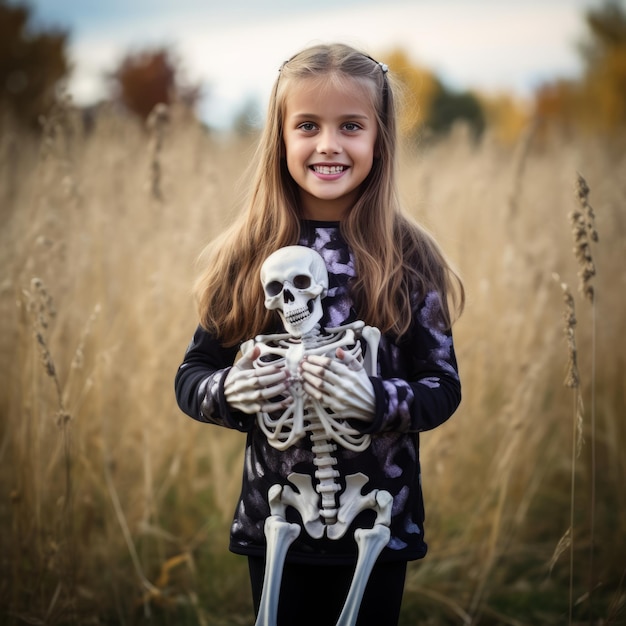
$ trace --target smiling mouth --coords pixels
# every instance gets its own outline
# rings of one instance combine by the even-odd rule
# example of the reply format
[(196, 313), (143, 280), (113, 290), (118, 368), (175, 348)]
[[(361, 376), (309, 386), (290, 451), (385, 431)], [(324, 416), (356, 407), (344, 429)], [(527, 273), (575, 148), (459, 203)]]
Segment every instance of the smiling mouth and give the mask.
[(325, 165), (314, 165), (310, 167), (317, 173), (325, 175), (332, 175), (339, 174), (345, 171), (347, 168), (346, 166), (338, 165), (327, 166)]

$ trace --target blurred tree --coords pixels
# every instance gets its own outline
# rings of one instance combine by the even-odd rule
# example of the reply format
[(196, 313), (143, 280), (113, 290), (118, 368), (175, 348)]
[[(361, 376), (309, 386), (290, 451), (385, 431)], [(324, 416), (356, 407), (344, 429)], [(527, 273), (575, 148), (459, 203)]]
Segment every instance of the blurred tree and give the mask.
[(430, 115), (436, 92), (439, 88), (439, 82), (432, 72), (413, 63), (403, 50), (397, 49), (385, 55), (385, 61), (402, 86), (403, 100), (399, 116), (399, 123), (400, 131), (404, 136), (416, 137)]
[(619, 127), (626, 127), (626, 11), (618, 0), (606, 0), (601, 7), (589, 10), (586, 15), (586, 20), (589, 31), (588, 40), (580, 47), (586, 67), (583, 83), (584, 94), (587, 106), (585, 120), (587, 125), (592, 124), (602, 130), (609, 130)]
[(480, 103), (477, 97), (469, 92), (459, 92), (451, 91), (441, 83), (432, 104), (431, 113), (427, 121), (427, 125), (436, 134), (446, 134), (459, 120), (467, 123), (475, 138), (480, 137), (485, 127), (485, 117)]
[(527, 107), (508, 94), (498, 94), (500, 95), (488, 96), (479, 95), (480, 102), (484, 113), (486, 126), (491, 130), (493, 136), (500, 142), (510, 144), (515, 142), (528, 124), (529, 118)]
[(404, 98), (404, 105), (400, 111), (400, 132), (404, 135), (416, 139), (425, 128), (437, 135), (447, 133), (458, 119), (466, 121), (477, 137), (484, 130), (485, 120), (480, 101), (471, 93), (460, 93), (450, 90), (430, 71), (412, 63), (404, 51), (397, 49), (384, 56), (388, 65), (401, 84)]
[(69, 67), (66, 55), (67, 33), (60, 30), (49, 30), (36, 32), (28, 26), (32, 11), (27, 5), (10, 4), (5, 0), (0, 0), (0, 107), (8, 109), (16, 120), (33, 125), (39, 116), (47, 111), (55, 99), (57, 86), (68, 73)]
[(610, 132), (618, 128), (626, 128), (626, 12), (618, 0), (606, 0), (602, 6), (588, 10), (585, 17), (588, 28), (587, 38), (580, 47), (584, 68), (582, 77), (576, 81), (558, 80), (541, 86), (535, 93), (535, 113), (540, 120), (567, 131), (577, 126), (592, 131)]
[(534, 116), (544, 124), (541, 135), (545, 131), (547, 122), (551, 127), (558, 127), (561, 132), (569, 133), (580, 121), (584, 105), (581, 101), (581, 91), (580, 86), (577, 82), (561, 79), (541, 86), (535, 91), (534, 100)]
[(200, 86), (185, 84), (181, 78), (182, 71), (180, 64), (166, 48), (156, 48), (127, 54), (121, 62), (118, 68), (111, 74), (113, 99), (119, 102), (128, 110), (146, 119), (157, 104), (170, 104), (174, 102), (181, 103), (191, 110), (195, 108), (201, 96)]

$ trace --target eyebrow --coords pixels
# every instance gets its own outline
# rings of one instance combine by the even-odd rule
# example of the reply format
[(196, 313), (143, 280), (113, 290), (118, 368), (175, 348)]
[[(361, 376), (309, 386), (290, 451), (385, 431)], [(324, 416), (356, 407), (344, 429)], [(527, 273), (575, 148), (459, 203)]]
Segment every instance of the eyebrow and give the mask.
[[(345, 120), (346, 119), (353, 119), (368, 120), (371, 116), (365, 114), (356, 113), (352, 114), (347, 114), (339, 116), (339, 119)], [(289, 116), (290, 117), (298, 119), (298, 118), (307, 119), (316, 119), (322, 116), (314, 113), (308, 113), (305, 112), (301, 113), (296, 113)]]

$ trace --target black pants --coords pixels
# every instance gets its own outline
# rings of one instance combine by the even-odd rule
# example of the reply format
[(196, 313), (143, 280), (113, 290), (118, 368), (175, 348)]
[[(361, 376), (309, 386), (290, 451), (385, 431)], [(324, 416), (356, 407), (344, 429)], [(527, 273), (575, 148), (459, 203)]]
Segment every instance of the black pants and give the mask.
[[(283, 571), (278, 611), (278, 626), (334, 626), (342, 610), (354, 574), (354, 565), (316, 565), (286, 564)], [(396, 626), (398, 622), (406, 574), (407, 562), (392, 562), (390, 563), (376, 563), (369, 579), (361, 605), (357, 626)], [(249, 557), (249, 566), (255, 614), (258, 614), (264, 577), (265, 563), (263, 557)]]

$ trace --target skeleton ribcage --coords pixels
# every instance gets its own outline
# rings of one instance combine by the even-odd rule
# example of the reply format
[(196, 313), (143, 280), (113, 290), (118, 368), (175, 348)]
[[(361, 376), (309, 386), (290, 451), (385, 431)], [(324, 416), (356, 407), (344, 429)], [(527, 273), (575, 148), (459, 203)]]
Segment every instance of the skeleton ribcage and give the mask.
[(305, 393), (298, 375), (298, 363), (305, 356), (310, 354), (321, 355), (334, 359), (337, 348), (341, 348), (359, 361), (363, 361), (360, 343), (356, 339), (352, 329), (343, 329), (339, 332), (318, 335), (307, 340), (306, 344), (286, 339), (284, 335), (269, 335), (257, 337), (254, 343), (261, 348), (261, 354), (254, 363), (254, 368), (263, 368), (269, 366), (288, 369), (291, 380), (289, 392), (293, 398), (293, 402), (281, 413), (258, 412), (256, 420), (272, 446), (280, 450), (285, 450), (301, 439), (308, 433), (314, 433), (318, 440), (321, 436), (352, 451), (359, 452), (368, 447), (370, 442), (370, 435), (364, 435), (349, 424), (350, 415), (337, 415), (317, 399)]

